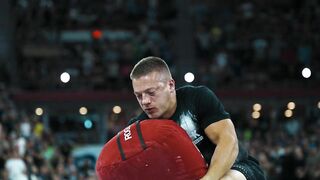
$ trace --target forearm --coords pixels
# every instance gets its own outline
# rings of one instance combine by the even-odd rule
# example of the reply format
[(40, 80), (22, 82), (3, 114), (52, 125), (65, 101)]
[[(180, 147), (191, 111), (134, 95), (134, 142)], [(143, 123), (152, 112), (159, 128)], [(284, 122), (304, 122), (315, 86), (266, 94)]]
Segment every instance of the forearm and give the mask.
[(214, 180), (219, 180), (231, 167), (235, 161), (237, 157), (238, 153), (238, 142), (236, 137), (230, 136), (223, 136), (225, 137), (221, 138), (217, 144), (216, 148), (213, 155), (211, 159), (211, 161), (206, 177), (210, 177), (207, 179)]

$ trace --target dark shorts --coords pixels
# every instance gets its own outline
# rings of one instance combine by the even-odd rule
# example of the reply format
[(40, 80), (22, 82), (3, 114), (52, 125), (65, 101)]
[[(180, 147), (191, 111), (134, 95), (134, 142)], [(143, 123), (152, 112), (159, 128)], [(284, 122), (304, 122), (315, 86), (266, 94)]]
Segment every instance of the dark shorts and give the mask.
[(247, 159), (243, 160), (240, 161), (235, 163), (231, 168), (232, 169), (236, 170), (240, 172), (245, 176), (247, 180), (264, 180), (266, 179), (263, 171), (260, 167), (259, 162), (255, 159), (252, 157), (250, 155)]

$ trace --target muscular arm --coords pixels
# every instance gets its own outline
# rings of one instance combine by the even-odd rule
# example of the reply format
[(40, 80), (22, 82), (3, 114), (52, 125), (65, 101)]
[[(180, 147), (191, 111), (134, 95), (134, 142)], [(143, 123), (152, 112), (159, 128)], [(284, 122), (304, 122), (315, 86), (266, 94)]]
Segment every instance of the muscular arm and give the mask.
[(212, 124), (205, 128), (205, 133), (214, 144), (216, 144), (216, 148), (212, 157), (210, 165), (206, 175), (200, 180), (208, 179), (213, 180), (218, 180), (223, 177), (223, 176), (231, 167), (235, 161), (238, 154), (238, 142), (237, 137), (233, 123), (230, 119), (225, 119), (216, 122)]

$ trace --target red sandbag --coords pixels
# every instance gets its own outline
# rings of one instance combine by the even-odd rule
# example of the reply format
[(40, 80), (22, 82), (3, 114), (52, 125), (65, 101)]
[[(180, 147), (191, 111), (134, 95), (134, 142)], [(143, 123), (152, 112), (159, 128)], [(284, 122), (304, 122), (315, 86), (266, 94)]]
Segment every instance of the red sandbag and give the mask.
[(98, 158), (96, 165), (96, 172), (99, 179), (104, 180), (165, 180), (163, 179), (170, 180), (196, 180), (204, 176), (207, 170), (207, 167), (204, 159), (185, 131), (172, 120), (147, 120), (145, 121), (137, 122), (127, 127), (105, 144)]

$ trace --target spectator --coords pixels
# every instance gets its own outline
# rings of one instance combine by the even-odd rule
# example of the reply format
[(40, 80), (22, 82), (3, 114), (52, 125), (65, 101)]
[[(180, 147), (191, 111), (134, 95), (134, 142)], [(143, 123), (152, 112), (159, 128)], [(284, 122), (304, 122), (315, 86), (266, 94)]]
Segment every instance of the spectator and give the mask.
[(27, 172), (26, 165), (25, 163), (19, 154), (18, 150), (17, 149), (13, 147), (12, 152), (11, 150), (9, 158), (6, 161), (5, 166), (6, 170), (8, 173), (8, 178), (13, 180), (16, 179), (26, 180), (28, 179), (26, 174)]

